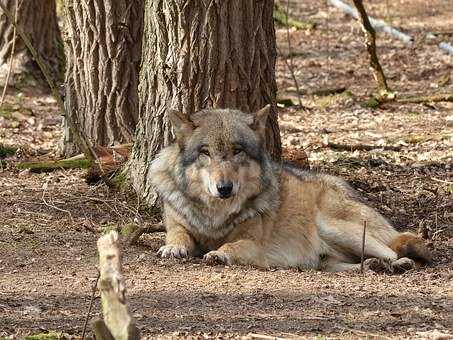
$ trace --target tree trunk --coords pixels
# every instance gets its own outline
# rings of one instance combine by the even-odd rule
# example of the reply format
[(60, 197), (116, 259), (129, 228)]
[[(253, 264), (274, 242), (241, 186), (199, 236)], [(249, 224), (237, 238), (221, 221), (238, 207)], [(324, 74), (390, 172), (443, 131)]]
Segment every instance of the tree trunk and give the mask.
[[(61, 78), (63, 64), (62, 45), (60, 32), (57, 21), (55, 0), (17, 0), (18, 7), (17, 18), (18, 24), (30, 39), (33, 46), (47, 64), (55, 80), (60, 80)], [(15, 44), (13, 57), (12, 82), (21, 75), (26, 76), (30, 74), (43, 83), (43, 77), (37, 65), (34, 61), (31, 54), (20, 37), (16, 34)], [(9, 62), (13, 45), (13, 26), (4, 13), (0, 9), (0, 74), (1, 82), (4, 83), (4, 79), (9, 68)], [(16, 10), (16, 0), (0, 0), (9, 11), (14, 14)]]
[[(77, 122), (82, 132), (91, 144), (97, 146), (108, 146), (130, 142), (138, 119), (138, 74), (140, 61), (141, 41), (143, 29), (143, 0), (91, 0), (85, 1), (67, 0), (65, 6), (65, 32), (67, 36), (65, 48), (67, 64), (65, 84), (66, 109)], [(70, 130), (65, 122), (63, 141), (59, 151), (66, 156), (69, 156), (77, 152)]]
[(280, 159), (281, 148), (276, 109), (275, 61), (276, 57), (275, 34), (273, 23), (273, 9), (274, 1), (238, 0), (222, 1), (206, 0), (200, 1), (146, 0), (144, 32), (142, 55), (143, 62), (140, 77), (140, 118), (137, 128), (134, 148), (128, 171), (135, 190), (152, 206), (155, 202), (155, 195), (150, 189), (148, 174), (149, 164), (159, 150), (174, 139), (166, 115), (168, 109), (173, 108), (189, 114), (207, 107), (230, 108), (237, 108), (247, 112), (254, 112), (271, 102), (273, 111), (268, 122), (268, 148), (275, 159)]

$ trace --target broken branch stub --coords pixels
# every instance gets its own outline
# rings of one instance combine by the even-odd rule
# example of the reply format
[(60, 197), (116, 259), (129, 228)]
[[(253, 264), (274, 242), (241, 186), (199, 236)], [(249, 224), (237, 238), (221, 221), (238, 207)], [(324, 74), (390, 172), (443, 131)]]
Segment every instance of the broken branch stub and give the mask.
[[(139, 331), (132, 316), (130, 314), (127, 306), (125, 297), (126, 289), (121, 266), (121, 255), (119, 247), (119, 235), (115, 230), (99, 238), (97, 243), (99, 255), (100, 271), (99, 289), (101, 294), (101, 300), (104, 322), (111, 336), (116, 340), (134, 340), (139, 339)], [(96, 332), (100, 329), (98, 319), (93, 325), (96, 334), (105, 333), (105, 329), (101, 332)], [(108, 335), (100, 337), (104, 338), (109, 338)]]

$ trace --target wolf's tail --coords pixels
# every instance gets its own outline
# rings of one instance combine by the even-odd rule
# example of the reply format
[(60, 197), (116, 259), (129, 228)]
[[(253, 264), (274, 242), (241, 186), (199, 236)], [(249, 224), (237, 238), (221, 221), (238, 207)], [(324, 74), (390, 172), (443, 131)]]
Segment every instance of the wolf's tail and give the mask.
[(427, 247), (422, 239), (413, 234), (408, 232), (404, 232), (399, 234), (390, 244), (390, 248), (398, 254), (398, 258), (405, 257), (410, 258), (420, 265), (432, 264), (432, 257), (431, 253)]

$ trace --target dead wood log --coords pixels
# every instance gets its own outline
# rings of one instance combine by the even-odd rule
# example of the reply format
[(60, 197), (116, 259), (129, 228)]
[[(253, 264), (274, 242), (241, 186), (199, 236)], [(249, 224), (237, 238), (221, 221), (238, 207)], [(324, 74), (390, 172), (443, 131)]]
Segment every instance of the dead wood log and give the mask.
[(90, 167), (91, 163), (88, 159), (64, 159), (62, 160), (52, 161), (30, 162), (21, 162), (16, 164), (16, 168), (23, 170), (28, 169), (32, 172), (38, 173), (43, 172), (48, 172), (57, 170), (62, 169), (86, 169)]
[(99, 254), (100, 272), (99, 288), (101, 295), (101, 301), (104, 320), (96, 320), (92, 325), (94, 331), (98, 340), (114, 339), (117, 340), (134, 340), (140, 338), (139, 331), (132, 316), (129, 312), (125, 297), (126, 289), (121, 266), (121, 255), (119, 247), (119, 235), (115, 230), (99, 238), (97, 245)]

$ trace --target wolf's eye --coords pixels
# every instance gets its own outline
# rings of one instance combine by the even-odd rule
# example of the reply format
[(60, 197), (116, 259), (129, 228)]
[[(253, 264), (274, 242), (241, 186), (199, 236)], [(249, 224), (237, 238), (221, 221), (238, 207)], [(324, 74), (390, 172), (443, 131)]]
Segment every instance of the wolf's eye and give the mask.
[(208, 149), (207, 149), (204, 148), (200, 150), (200, 154), (202, 154), (206, 156), (210, 156), (210, 154)]
[(233, 154), (236, 155), (241, 154), (239, 153), (243, 152), (243, 148), (239, 147), (235, 147), (233, 150)]

